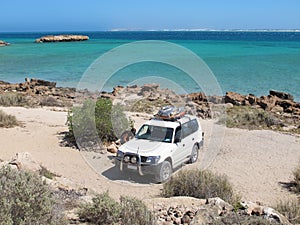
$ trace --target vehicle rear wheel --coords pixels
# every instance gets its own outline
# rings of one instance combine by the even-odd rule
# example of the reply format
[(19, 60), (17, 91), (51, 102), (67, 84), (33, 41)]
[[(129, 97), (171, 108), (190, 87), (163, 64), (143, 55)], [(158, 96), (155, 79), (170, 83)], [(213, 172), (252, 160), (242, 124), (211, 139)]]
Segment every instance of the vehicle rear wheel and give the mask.
[(190, 157), (189, 163), (195, 163), (197, 161), (199, 154), (199, 149), (196, 143), (193, 147)]
[(171, 177), (172, 173), (172, 167), (170, 162), (168, 161), (164, 161), (161, 166), (158, 176), (157, 175), (156, 179), (158, 182), (162, 182), (166, 181)]

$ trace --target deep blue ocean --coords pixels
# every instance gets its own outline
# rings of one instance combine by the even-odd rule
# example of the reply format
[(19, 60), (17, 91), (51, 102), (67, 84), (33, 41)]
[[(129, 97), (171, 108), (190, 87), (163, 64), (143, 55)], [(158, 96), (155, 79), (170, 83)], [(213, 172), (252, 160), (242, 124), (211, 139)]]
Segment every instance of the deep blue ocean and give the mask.
[[(300, 32), (268, 32), (216, 31), (131, 31), (120, 31), (116, 32), (80, 32), (80, 34), (88, 35), (90, 40), (83, 42), (53, 43), (34, 43), (35, 39), (47, 34), (55, 34), (53, 33), (0, 33), (0, 39), (10, 43), (9, 47), (0, 47), (0, 80), (12, 82), (23, 82), (25, 77), (56, 81), (58, 86), (65, 86), (76, 87), (82, 76), (89, 66), (100, 56), (114, 48), (130, 42), (145, 40), (161, 40), (177, 44), (190, 50), (200, 57), (210, 68), (217, 80), (223, 92), (232, 91), (244, 94), (267, 95), (270, 89), (288, 92), (294, 95), (296, 100), (300, 102)], [(147, 82), (151, 80), (141, 78), (154, 76), (163, 77), (167, 79), (172, 78), (186, 92), (192, 92), (201, 91), (181, 70), (167, 65), (154, 62), (144, 62), (127, 66), (119, 71), (110, 78), (105, 85), (105, 90), (111, 91), (112, 87), (118, 85), (131, 85), (142, 81)], [(168, 82), (162, 82), (162, 87), (168, 87)], [(78, 32), (70, 32), (74, 35)]]

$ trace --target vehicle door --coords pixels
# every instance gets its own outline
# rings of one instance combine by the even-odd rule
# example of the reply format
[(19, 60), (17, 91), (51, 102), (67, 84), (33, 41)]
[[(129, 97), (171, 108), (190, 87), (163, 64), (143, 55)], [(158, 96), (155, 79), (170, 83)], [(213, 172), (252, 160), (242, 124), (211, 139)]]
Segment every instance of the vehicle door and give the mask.
[(187, 122), (183, 124), (182, 125), (182, 141), (184, 154), (184, 158), (187, 159), (190, 157), (192, 150), (193, 146), (195, 143), (196, 142), (195, 137), (195, 128), (193, 125), (193, 120)]
[(175, 129), (174, 144), (174, 150), (173, 148), (172, 153), (173, 167), (175, 168), (179, 166), (179, 165), (183, 163), (185, 155), (184, 148), (185, 144), (182, 141), (182, 130), (181, 126), (179, 126)]

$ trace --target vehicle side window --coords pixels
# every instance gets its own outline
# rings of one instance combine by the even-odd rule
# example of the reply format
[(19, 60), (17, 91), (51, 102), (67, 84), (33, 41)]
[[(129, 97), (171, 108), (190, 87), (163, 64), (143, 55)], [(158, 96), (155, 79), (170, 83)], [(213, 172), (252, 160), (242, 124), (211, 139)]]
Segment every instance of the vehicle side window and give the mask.
[(190, 121), (191, 125), (192, 133), (196, 132), (199, 128), (199, 127), (198, 123), (196, 119), (192, 119), (194, 120)]
[(183, 124), (182, 125), (183, 135), (182, 133), (182, 138), (184, 138), (197, 131), (199, 127), (198, 123), (196, 119), (194, 119), (192, 120), (187, 122)]
[(175, 139), (173, 140), (177, 141), (175, 140), (179, 140), (182, 138), (182, 134), (181, 130), (182, 132), (181, 126), (180, 126), (176, 128), (175, 133)]

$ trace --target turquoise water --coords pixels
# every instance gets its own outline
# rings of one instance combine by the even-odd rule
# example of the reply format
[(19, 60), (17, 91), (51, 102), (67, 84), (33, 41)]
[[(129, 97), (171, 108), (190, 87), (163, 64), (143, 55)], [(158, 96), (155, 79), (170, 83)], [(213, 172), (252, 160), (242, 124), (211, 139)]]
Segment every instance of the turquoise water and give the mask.
[[(224, 93), (228, 91), (235, 91), (244, 94), (252, 93), (256, 95), (267, 95), (270, 89), (289, 92), (294, 95), (296, 100), (300, 101), (300, 33), (236, 32), (237, 33), (226, 32), (129, 32), (87, 33), (92, 38), (87, 42), (57, 43), (46, 43), (40, 44), (34, 43), (34, 39), (44, 34), (33, 34), (0, 34), (0, 39), (11, 43), (11, 46), (0, 48), (0, 80), (12, 82), (23, 82), (25, 77), (33, 77), (57, 82), (58, 86), (67, 86), (76, 87), (82, 75), (91, 63), (104, 53), (120, 45), (137, 40), (163, 40), (172, 42), (189, 49), (202, 58), (212, 71), (217, 79)], [(135, 64), (122, 69), (111, 78), (104, 87), (110, 92), (112, 86), (134, 84), (135, 80), (153, 75), (168, 78), (172, 78), (187, 92), (200, 91), (198, 86), (181, 71), (173, 67), (158, 63), (149, 62)], [(165, 82), (162, 86), (168, 86)]]

